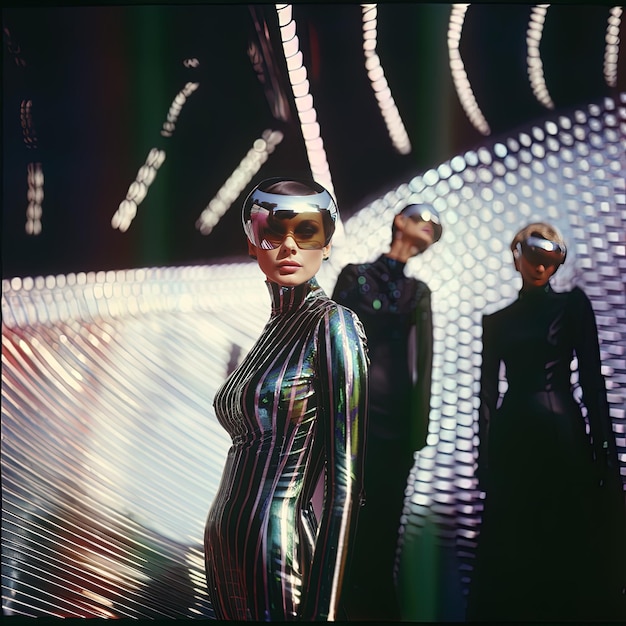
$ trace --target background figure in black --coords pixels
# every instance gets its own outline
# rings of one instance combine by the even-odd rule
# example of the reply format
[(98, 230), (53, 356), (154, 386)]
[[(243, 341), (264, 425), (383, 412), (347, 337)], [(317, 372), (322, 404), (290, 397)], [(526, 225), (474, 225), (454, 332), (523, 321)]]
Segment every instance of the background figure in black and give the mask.
[(351, 566), (344, 587), (344, 601), (349, 620), (401, 620), (393, 572), (407, 478), (414, 461), (414, 452), (426, 444), (429, 422), (433, 335), (430, 290), (424, 282), (405, 276), (406, 261), (424, 251), (441, 237), (442, 229), (438, 214), (430, 205), (410, 204), (393, 218), (391, 250), (371, 263), (346, 265), (340, 273), (333, 294), (333, 299), (353, 310), (364, 325), (370, 354), (370, 407), (366, 442), (365, 485), (366, 503), (360, 513)]
[[(521, 230), (510, 244), (516, 268), (524, 281), (518, 299), (504, 309), (483, 318), (483, 347), (480, 390), (478, 478), (486, 497), (467, 612), (468, 620), (525, 621), (569, 620), (590, 621), (625, 618), (622, 591), (626, 561), (624, 547), (624, 502), (616, 449), (601, 366), (596, 323), (590, 301), (580, 288), (556, 293), (548, 282), (566, 256), (565, 243), (556, 229), (546, 223), (533, 223)], [(570, 365), (575, 354), (586, 420), (572, 392)], [(503, 397), (499, 392), (500, 363), (505, 363), (507, 389)]]

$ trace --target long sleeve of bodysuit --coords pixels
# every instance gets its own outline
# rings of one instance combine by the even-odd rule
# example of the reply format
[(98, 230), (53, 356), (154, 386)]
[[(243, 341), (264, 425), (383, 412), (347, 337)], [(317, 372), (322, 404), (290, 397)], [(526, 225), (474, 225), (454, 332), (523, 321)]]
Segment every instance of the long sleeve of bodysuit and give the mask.
[(325, 469), (325, 494), (310, 574), (303, 593), (303, 606), (300, 619), (336, 619), (342, 580), (347, 563), (349, 544), (355, 532), (358, 511), (363, 495), (363, 468), (368, 388), (368, 368), (364, 334), (361, 324), (352, 312), (342, 307), (328, 309), (319, 326), (318, 368), (323, 399), (321, 404), (328, 409), (319, 416), (318, 433), (323, 434), (326, 452)]
[(342, 269), (338, 276), (332, 295), (332, 299), (337, 302), (354, 310), (358, 305), (358, 266), (350, 264)]

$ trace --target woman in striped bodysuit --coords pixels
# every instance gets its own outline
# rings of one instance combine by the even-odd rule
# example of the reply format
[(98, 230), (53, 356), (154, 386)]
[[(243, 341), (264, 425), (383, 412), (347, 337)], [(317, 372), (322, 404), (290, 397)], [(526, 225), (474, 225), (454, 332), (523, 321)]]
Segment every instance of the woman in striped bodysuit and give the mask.
[[(250, 252), (266, 276), (271, 299), (271, 316), (256, 344), (216, 394), (214, 402), (217, 417), (232, 439), (219, 489), (208, 515), (205, 531), (205, 559), (209, 595), (218, 619), (273, 621), (336, 619), (342, 580), (362, 498), (362, 470), (368, 386), (368, 366), (363, 329), (356, 315), (328, 298), (314, 278), (324, 258), (328, 257), (338, 209), (328, 191), (315, 183), (272, 178), (256, 186), (243, 205), (243, 221)], [(322, 505), (315, 512), (312, 500), (321, 477), (323, 481)]]

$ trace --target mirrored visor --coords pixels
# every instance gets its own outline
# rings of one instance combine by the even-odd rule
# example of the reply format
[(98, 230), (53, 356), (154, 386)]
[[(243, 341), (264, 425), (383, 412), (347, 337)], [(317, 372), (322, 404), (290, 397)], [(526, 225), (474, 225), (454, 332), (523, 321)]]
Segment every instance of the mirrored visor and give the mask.
[(433, 243), (437, 242), (441, 237), (442, 233), (442, 227), (439, 213), (433, 208), (427, 206), (417, 205), (410, 205), (401, 212), (415, 222), (430, 222), (433, 226), (434, 233), (433, 238)]
[(256, 205), (252, 207), (250, 218), (250, 231), (252, 235), (251, 242), (257, 247), (264, 249), (274, 249), (280, 246), (287, 236), (292, 236), (298, 247), (304, 250), (322, 249), (326, 244), (326, 238), (323, 219), (321, 212), (294, 212), (293, 210), (279, 209), (271, 211)]
[(541, 264), (546, 265), (559, 265), (564, 262), (566, 254), (566, 250), (565, 246), (557, 242), (542, 238), (542, 237), (531, 236), (518, 244), (521, 252), (530, 263), (537, 265)]
[(317, 194), (304, 196), (287, 196), (255, 190), (245, 203), (242, 215), (244, 230), (249, 240), (254, 246), (264, 249), (278, 248), (288, 235), (292, 236), (300, 249), (321, 249), (329, 243), (334, 232), (337, 208), (330, 194), (325, 191)]

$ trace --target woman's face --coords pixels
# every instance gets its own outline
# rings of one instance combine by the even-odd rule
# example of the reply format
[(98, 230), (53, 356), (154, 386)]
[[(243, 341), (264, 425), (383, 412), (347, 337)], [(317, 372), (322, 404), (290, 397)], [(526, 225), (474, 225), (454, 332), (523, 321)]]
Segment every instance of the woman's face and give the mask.
[[(271, 232), (266, 232), (266, 238), (278, 247), (268, 249), (257, 247), (248, 241), (249, 255), (256, 257), (259, 267), (268, 279), (282, 286), (291, 287), (299, 285), (309, 280), (319, 271), (323, 259), (329, 255), (331, 247), (330, 243), (320, 248), (306, 249), (311, 241), (317, 241), (316, 245), (322, 245), (324, 238), (324, 228), (321, 213), (309, 213), (305, 215), (298, 215), (291, 219), (285, 219), (273, 225)], [(296, 238), (305, 248), (299, 247)]]
[(397, 218), (396, 226), (411, 243), (417, 247), (420, 253), (425, 251), (433, 243), (434, 239), (435, 229), (432, 222), (423, 220), (416, 216), (407, 216), (399, 214)]
[(521, 254), (515, 257), (515, 267), (520, 273), (523, 282), (523, 286), (527, 288), (539, 288), (545, 286), (557, 270), (558, 265), (550, 264), (545, 264), (528, 260), (525, 255)]

